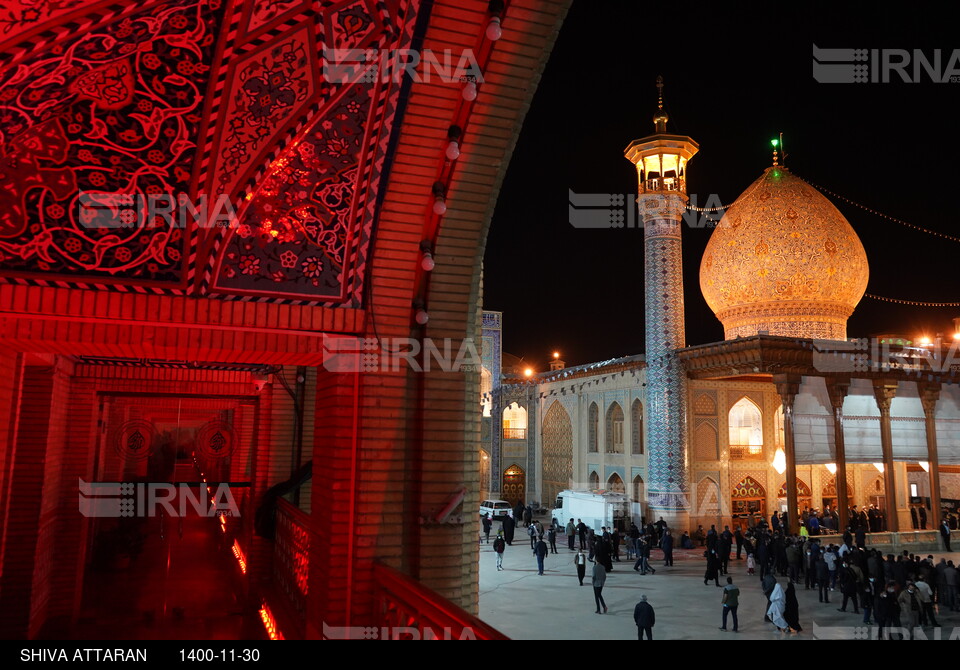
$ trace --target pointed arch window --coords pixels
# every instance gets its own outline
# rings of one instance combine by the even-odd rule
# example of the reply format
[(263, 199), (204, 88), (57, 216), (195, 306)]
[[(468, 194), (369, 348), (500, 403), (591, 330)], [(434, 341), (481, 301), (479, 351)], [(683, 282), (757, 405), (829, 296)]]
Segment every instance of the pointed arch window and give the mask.
[(728, 417), (728, 429), (730, 458), (741, 460), (763, 460), (763, 438), (762, 415), (759, 406), (744, 396), (730, 410)]

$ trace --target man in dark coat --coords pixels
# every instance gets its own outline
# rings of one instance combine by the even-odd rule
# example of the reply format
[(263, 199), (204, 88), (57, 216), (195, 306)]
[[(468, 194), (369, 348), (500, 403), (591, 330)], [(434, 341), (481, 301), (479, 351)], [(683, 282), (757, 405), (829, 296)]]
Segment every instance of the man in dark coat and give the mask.
[(856, 545), (858, 549), (862, 551), (865, 550), (865, 536), (866, 532), (864, 526), (858, 526), (855, 534), (856, 540)]
[(740, 526), (737, 526), (734, 532), (734, 537), (736, 545), (736, 560), (741, 560), (741, 553), (743, 548), (744, 540), (743, 534), (741, 530)]
[(945, 518), (942, 523), (940, 528), (940, 532), (944, 542), (945, 547), (945, 551), (949, 553), (952, 552), (950, 544), (950, 539), (951, 531), (948, 523)]
[(664, 531), (664, 536), (661, 542), (661, 546), (664, 556), (664, 565), (673, 567), (673, 537), (669, 529)]
[(769, 551), (766, 538), (760, 535), (757, 540), (756, 562), (761, 579), (766, 575), (769, 569)]
[(579, 539), (580, 550), (586, 549), (587, 526), (579, 518), (576, 527)]
[(652, 607), (647, 601), (647, 595), (641, 595), (641, 599), (635, 608), (634, 617), (638, 630), (638, 640), (643, 640), (645, 632), (648, 640), (652, 640), (652, 628), (655, 624), (655, 613)]
[(927, 516), (926, 510), (924, 506), (920, 506), (918, 511), (919, 517), (920, 526), (921, 530), (926, 530)]

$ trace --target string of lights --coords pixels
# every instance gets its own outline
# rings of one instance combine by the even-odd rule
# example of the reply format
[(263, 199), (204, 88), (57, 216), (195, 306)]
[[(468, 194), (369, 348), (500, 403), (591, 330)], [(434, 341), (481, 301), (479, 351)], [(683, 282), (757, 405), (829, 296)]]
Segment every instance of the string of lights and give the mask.
[(960, 302), (931, 302), (904, 300), (884, 297), (868, 293), (865, 293), (864, 296), (870, 298), (881, 301), (886, 302), (905, 305), (925, 307), (960, 307)]
[(925, 228), (888, 215), (873, 209), (829, 190), (802, 177), (798, 177), (814, 188), (829, 196), (840, 199), (848, 204), (852, 205), (877, 216), (899, 224), (911, 229), (919, 231), (940, 238), (956, 242), (960, 242), (960, 237), (952, 236)]
[(699, 213), (715, 212), (720, 211), (724, 211), (730, 206), (723, 205), (716, 207), (698, 207), (687, 204), (686, 208), (689, 210), (695, 211)]

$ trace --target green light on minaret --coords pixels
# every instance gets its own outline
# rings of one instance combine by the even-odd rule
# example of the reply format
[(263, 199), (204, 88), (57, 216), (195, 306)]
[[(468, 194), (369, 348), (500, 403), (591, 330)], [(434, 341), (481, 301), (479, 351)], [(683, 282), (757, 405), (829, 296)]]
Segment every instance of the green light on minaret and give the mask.
[(779, 144), (779, 140), (777, 139), (772, 139), (771, 141), (771, 145), (775, 148), (777, 148)]

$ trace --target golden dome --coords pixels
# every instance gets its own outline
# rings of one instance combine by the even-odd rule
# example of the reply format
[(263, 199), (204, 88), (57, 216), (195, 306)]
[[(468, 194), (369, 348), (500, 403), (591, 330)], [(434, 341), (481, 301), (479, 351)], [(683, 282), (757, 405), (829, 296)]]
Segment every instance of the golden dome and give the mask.
[(729, 208), (714, 231), (705, 250), (700, 269), (701, 290), (708, 304), (723, 324), (726, 339), (755, 335), (762, 331), (772, 335), (840, 340), (846, 338), (846, 322), (866, 290), (869, 274), (866, 253), (854, 230), (832, 203), (809, 185), (781, 166), (769, 167)]

